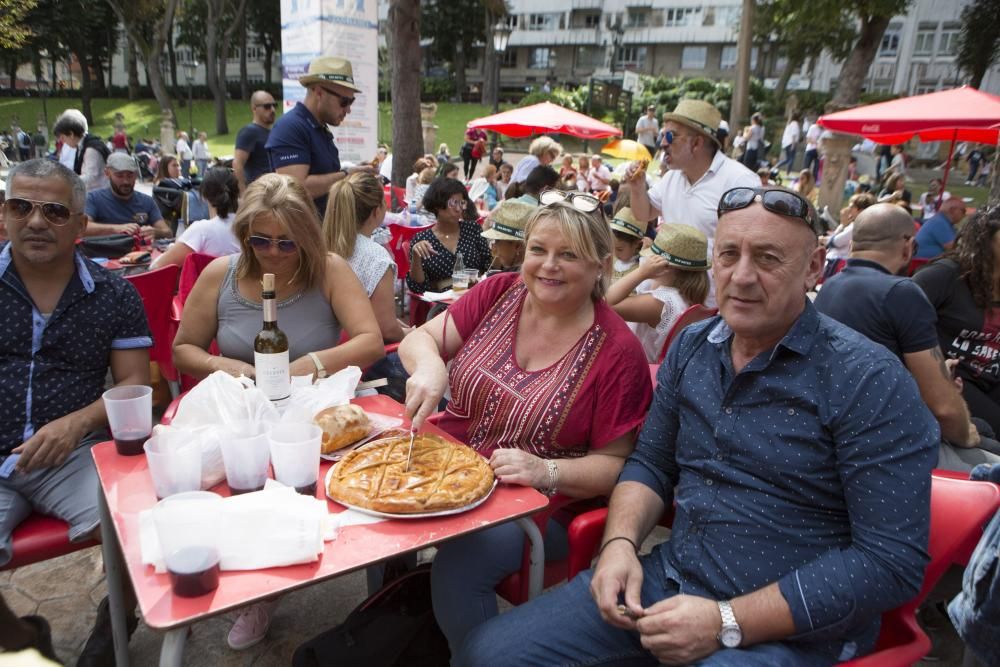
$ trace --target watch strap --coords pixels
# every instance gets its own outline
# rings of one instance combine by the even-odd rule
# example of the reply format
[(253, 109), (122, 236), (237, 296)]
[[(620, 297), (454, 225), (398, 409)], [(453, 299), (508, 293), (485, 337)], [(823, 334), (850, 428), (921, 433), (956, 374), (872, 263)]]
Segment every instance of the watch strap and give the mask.
[(322, 362), (318, 356), (315, 352), (308, 352), (308, 356), (310, 357), (314, 364), (316, 368), (316, 374), (318, 379), (326, 378), (328, 374)]

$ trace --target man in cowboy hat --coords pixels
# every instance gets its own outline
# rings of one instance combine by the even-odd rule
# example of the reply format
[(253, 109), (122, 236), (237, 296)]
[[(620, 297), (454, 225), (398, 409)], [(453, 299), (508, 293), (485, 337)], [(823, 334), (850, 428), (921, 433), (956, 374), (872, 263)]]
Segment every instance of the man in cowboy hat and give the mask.
[(276, 173), (290, 175), (300, 182), (314, 199), (321, 219), (325, 212), (329, 189), (334, 183), (347, 177), (349, 172), (364, 171), (375, 173), (373, 167), (365, 165), (346, 169), (342, 168), (338, 151), (328, 126), (339, 126), (349, 113), (355, 98), (355, 93), (362, 92), (355, 82), (351, 62), (340, 57), (323, 56), (311, 61), (307, 73), (298, 79), (300, 84), (307, 88), (306, 97), (275, 123), (266, 143), (271, 165)]
[[(716, 211), (721, 195), (731, 188), (740, 186), (755, 187), (760, 185), (759, 177), (741, 164), (729, 158), (721, 151), (717, 133), (722, 117), (715, 107), (705, 101), (686, 99), (680, 101), (674, 111), (663, 116), (664, 142), (664, 160), (669, 164), (669, 172), (647, 192), (644, 171), (635, 167), (627, 178), (631, 193), (630, 207), (638, 220), (645, 221), (661, 216), (663, 222), (688, 224), (701, 230), (707, 237), (711, 253), (718, 218)], [(714, 297), (711, 291), (706, 305), (715, 306)]]

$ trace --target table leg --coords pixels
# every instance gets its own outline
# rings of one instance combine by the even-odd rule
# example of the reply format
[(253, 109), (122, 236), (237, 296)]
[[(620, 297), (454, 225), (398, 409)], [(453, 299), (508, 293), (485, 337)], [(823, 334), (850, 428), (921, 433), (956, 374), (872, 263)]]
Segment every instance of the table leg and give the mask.
[(530, 547), (529, 592), (529, 600), (541, 594), (543, 587), (545, 557), (544, 552), (544, 542), (540, 530), (532, 518), (528, 517), (517, 518), (516, 522), (524, 531), (529, 539)]
[(120, 557), (119, 546), (103, 489), (98, 487), (98, 506), (99, 510), (102, 547), (109, 601), (109, 606), (116, 663), (116, 667), (129, 667), (128, 638), (122, 588), (122, 580), (124, 565)]
[(180, 628), (176, 628), (167, 632), (164, 638), (161, 650), (159, 667), (181, 667), (186, 640), (190, 628), (186, 626)]

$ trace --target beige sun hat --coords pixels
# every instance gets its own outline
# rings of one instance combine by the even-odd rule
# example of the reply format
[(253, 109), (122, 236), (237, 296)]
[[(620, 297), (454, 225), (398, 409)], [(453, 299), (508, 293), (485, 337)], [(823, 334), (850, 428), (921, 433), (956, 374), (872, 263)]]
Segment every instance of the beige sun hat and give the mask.
[(690, 99), (682, 99), (672, 113), (663, 114), (663, 122), (672, 121), (683, 125), (699, 132), (711, 138), (716, 144), (721, 146), (717, 137), (718, 128), (720, 127), (721, 115), (717, 108), (706, 101)]
[(646, 256), (658, 255), (665, 258), (668, 264), (685, 270), (700, 271), (707, 270), (711, 265), (708, 256), (707, 240), (704, 234), (692, 226), (681, 224), (663, 224), (659, 230), (651, 246), (641, 251), (639, 255)]
[(319, 83), (334, 83), (358, 92), (364, 92), (355, 83), (351, 62), (343, 58), (331, 56), (322, 56), (310, 62), (307, 73), (299, 78), (299, 83), (303, 86)]
[(619, 211), (615, 213), (613, 218), (609, 224), (612, 230), (620, 232), (640, 239), (644, 238), (646, 226), (637, 220), (629, 207), (622, 207)]
[(504, 200), (489, 215), (493, 226), (481, 233), (481, 237), (496, 240), (524, 241), (527, 220), (538, 207), (516, 200)]

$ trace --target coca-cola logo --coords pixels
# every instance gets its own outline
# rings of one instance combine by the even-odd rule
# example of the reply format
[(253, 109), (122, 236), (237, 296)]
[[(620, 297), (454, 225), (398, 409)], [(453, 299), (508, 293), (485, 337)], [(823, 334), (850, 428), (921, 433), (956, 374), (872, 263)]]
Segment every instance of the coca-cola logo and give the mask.
[(880, 124), (871, 124), (869, 125), (862, 125), (861, 130), (863, 132), (880, 132)]

